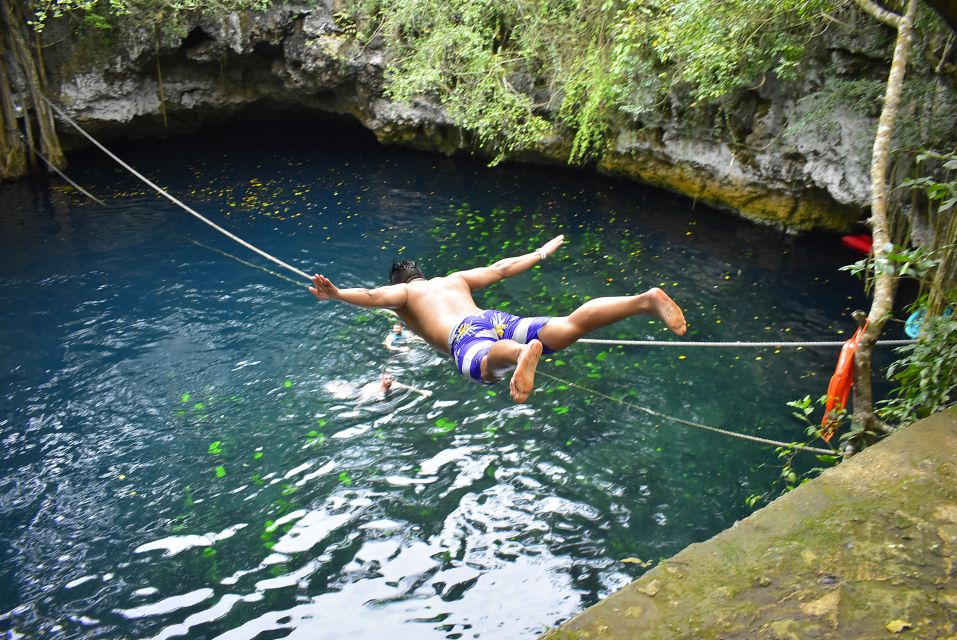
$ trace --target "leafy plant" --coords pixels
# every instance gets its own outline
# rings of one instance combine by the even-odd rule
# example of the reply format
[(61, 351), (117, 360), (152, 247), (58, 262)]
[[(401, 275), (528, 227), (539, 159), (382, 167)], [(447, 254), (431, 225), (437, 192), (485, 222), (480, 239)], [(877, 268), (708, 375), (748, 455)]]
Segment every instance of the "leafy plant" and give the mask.
[(271, 5), (271, 0), (113, 0), (104, 3), (98, 0), (49, 0), (37, 3), (33, 17), (30, 23), (39, 33), (51, 18), (58, 18), (68, 14), (78, 15), (87, 24), (100, 29), (110, 29), (117, 18), (127, 18), (138, 24), (153, 26), (154, 21), (161, 21), (164, 17), (168, 20), (164, 26), (169, 27), (173, 26), (169, 19), (174, 18), (186, 13), (195, 12), (205, 16), (216, 16), (238, 10), (264, 10)]
[(866, 273), (869, 265), (875, 274), (881, 273), (893, 276), (910, 277), (918, 280), (922, 278), (938, 265), (940, 261), (934, 256), (935, 252), (922, 247), (914, 248), (904, 248), (888, 242), (885, 246), (886, 255), (876, 261), (869, 258), (863, 259), (838, 269), (859, 276)]
[[(840, 461), (840, 456), (836, 454), (832, 455), (818, 454), (815, 459), (822, 465), (803, 470), (795, 465), (795, 458), (799, 450), (795, 447), (798, 443), (775, 448), (775, 454), (782, 465), (771, 489), (761, 494), (752, 494), (745, 499), (745, 504), (750, 508), (755, 508), (762, 502), (768, 502), (777, 495), (786, 493), (815, 477)], [(805, 397), (785, 404), (793, 409), (792, 415), (804, 425), (806, 434), (810, 437), (818, 439), (821, 435), (820, 425), (812, 419), (816, 404), (825, 405), (826, 395), (819, 398), (816, 403), (807, 394)]]
[(569, 162), (581, 162), (601, 154), (607, 146), (614, 121), (624, 119), (660, 120), (668, 117), (673, 93), (689, 94), (696, 104), (718, 104), (724, 97), (761, 84), (768, 73), (784, 79), (795, 79), (807, 43), (826, 22), (822, 16), (846, 6), (846, 0), (728, 0), (718, 3), (693, 0), (515, 0), (505, 3), (482, 0), (382, 0), (370, 6), (361, 0), (341, 13), (341, 23), (356, 29), (357, 37), (367, 42), (381, 36), (389, 48), (387, 92), (396, 99), (410, 103), (424, 95), (438, 100), (456, 124), (483, 146), (495, 150), (493, 164), (514, 153), (541, 145), (557, 126), (572, 134)]
[(953, 405), (957, 402), (957, 321), (952, 313), (926, 319), (922, 326), (920, 339), (916, 344), (903, 346), (896, 351), (904, 355), (889, 367), (887, 376), (901, 385), (894, 390), (895, 397), (879, 403), (882, 418), (904, 424), (920, 419)]

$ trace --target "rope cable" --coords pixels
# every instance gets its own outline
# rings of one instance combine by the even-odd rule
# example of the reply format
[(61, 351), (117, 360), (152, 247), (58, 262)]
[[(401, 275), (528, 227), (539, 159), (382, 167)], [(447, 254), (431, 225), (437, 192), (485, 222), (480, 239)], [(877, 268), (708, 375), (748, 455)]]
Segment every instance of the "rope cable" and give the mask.
[[(844, 341), (817, 341), (797, 342), (793, 341), (775, 342), (759, 342), (737, 341), (722, 342), (700, 341), (669, 341), (647, 340), (623, 340), (582, 338), (576, 342), (581, 343), (634, 346), (690, 347), (754, 347), (758, 348), (775, 347), (839, 347), (845, 345)], [(885, 340), (879, 341), (874, 344), (889, 346), (915, 344), (917, 340)]]
[(83, 129), (61, 109), (44, 96), (44, 100), (63, 119), (107, 155), (162, 196), (203, 222), (241, 245), (279, 266), (306, 279), (311, 281), (311, 277), (303, 271), (286, 263), (249, 243), (203, 216), (144, 176), (113, 153)]
[(727, 436), (777, 447), (782, 447), (810, 453), (829, 455), (836, 455), (837, 451), (792, 443), (788, 443), (732, 431), (668, 415), (623, 399), (614, 397), (586, 386), (566, 380), (540, 370), (536, 373), (563, 384), (588, 392), (600, 397), (643, 412), (652, 416), (687, 426)]
[(296, 280), (262, 266), (253, 263), (220, 249), (209, 246), (192, 238), (185, 238), (190, 242), (195, 245), (228, 258), (246, 266), (250, 267), (281, 279), (297, 287), (303, 287), (307, 286)]

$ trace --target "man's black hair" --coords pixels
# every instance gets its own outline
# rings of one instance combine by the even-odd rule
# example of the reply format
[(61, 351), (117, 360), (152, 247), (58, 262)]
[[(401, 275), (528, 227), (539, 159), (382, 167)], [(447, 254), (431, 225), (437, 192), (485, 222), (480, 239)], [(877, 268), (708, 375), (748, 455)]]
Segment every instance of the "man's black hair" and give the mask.
[(402, 283), (406, 283), (416, 278), (424, 278), (424, 274), (418, 267), (414, 261), (404, 260), (393, 263), (390, 273), (390, 283), (394, 285)]

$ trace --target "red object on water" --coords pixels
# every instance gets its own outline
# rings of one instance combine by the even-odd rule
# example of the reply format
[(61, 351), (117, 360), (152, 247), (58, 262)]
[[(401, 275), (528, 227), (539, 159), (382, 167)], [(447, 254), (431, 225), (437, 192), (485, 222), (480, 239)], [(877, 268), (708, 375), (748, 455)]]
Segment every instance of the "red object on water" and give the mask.
[(872, 236), (865, 234), (859, 234), (855, 235), (846, 235), (842, 237), (842, 243), (846, 246), (866, 254), (870, 254), (872, 247)]

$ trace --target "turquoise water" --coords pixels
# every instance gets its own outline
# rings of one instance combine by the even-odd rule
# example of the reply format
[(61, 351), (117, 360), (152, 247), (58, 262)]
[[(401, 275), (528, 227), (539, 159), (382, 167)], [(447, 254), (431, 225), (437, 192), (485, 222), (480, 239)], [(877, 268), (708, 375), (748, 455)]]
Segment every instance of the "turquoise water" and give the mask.
[[(748, 513), (743, 499), (769, 488), (778, 471), (770, 448), (687, 429), (545, 377), (528, 405), (512, 405), (505, 386), (482, 387), (460, 379), (446, 360), (412, 341), (410, 352), (393, 355), (381, 346), (392, 321), (388, 315), (317, 301), (299, 286), (231, 259), (222, 250), (272, 271), (273, 267), (153, 195), (93, 150), (72, 154), (70, 175), (109, 203), (94, 206), (67, 188), (27, 183), (0, 186), (0, 333), (0, 374), (6, 392), (0, 402), (0, 631), (11, 637), (117, 638), (531, 638), (605, 596), (645, 570), (627, 558), (656, 561), (721, 530)], [(380, 147), (356, 134), (238, 126), (184, 139), (113, 144), (122, 157), (193, 206), (254, 244), (309, 272), (323, 272), (341, 286), (382, 285), (393, 257), (420, 258), (428, 273), (441, 273), (529, 250), (559, 232), (568, 236), (560, 258), (486, 291), (482, 301), (521, 314), (565, 313), (589, 296), (627, 294), (662, 285), (685, 308), (691, 340), (840, 340), (850, 335), (849, 310), (863, 305), (859, 283), (835, 269), (857, 258), (831, 237), (790, 237), (736, 220), (672, 195), (604, 178), (552, 169), (501, 167)], [(802, 438), (785, 401), (823, 394), (837, 355), (835, 350), (706, 350), (577, 345), (544, 361), (541, 371), (682, 418), (785, 440)], [(406, 391), (357, 406), (355, 396), (385, 369), (431, 396)], [(635, 317), (595, 337), (669, 340), (660, 324)]]

